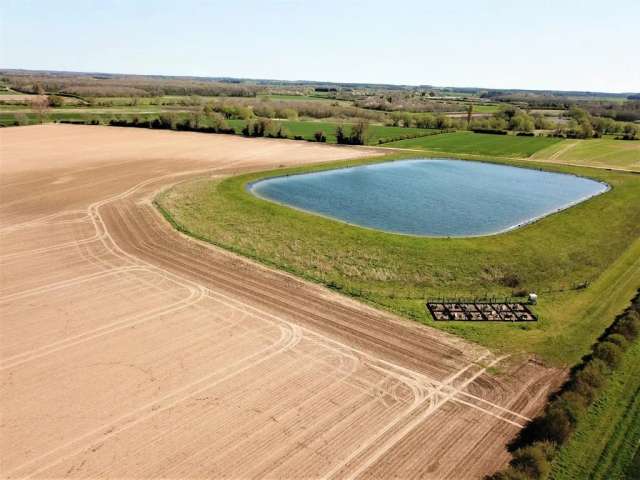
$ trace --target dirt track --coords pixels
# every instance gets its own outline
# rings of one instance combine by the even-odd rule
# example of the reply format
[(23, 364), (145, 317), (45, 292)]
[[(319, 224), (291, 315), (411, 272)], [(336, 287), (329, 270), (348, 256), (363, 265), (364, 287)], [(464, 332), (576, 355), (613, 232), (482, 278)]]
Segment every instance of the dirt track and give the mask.
[[(336, 294), (188, 239), (172, 230), (149, 203), (156, 191), (193, 175), (220, 174), (365, 155), (366, 151), (298, 142), (242, 139), (238, 137), (99, 127), (50, 125), (1, 129), (0, 286), (0, 444), (2, 477), (119, 477), (310, 478), (325, 477), (478, 478), (504, 464), (508, 457), (503, 446), (541, 406), (548, 391), (558, 380), (558, 374), (531, 363), (506, 361), (479, 347), (357, 304)], [(495, 365), (507, 373), (495, 378), (485, 371)]]

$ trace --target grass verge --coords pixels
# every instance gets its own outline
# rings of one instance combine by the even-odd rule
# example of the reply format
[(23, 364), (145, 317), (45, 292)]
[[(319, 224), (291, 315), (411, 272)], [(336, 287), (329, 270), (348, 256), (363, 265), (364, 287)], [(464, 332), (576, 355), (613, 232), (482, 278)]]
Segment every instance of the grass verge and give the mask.
[(589, 409), (584, 417), (579, 420), (578, 427), (569, 441), (558, 453), (554, 461), (550, 478), (557, 480), (578, 480), (587, 478), (595, 480), (624, 479), (631, 466), (635, 454), (640, 448), (640, 342), (636, 341), (626, 352), (620, 365), (610, 377), (606, 388), (596, 401)]

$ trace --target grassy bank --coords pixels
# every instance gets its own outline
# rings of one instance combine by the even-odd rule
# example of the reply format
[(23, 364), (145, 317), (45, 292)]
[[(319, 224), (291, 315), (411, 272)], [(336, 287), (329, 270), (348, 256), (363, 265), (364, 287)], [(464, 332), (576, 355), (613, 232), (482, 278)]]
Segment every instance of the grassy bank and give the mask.
[(425, 137), (398, 141), (385, 144), (385, 147), (420, 149), (432, 151), (462, 154), (472, 154), (493, 156), (528, 157), (540, 150), (563, 142), (563, 139), (537, 136), (533, 137), (525, 136), (482, 134), (465, 131), (460, 131), (432, 137)]
[[(630, 471), (634, 455), (640, 450), (640, 342), (636, 341), (625, 354), (620, 365), (611, 376), (604, 391), (589, 409), (584, 417), (579, 420), (578, 427), (569, 442), (560, 450), (554, 462), (550, 478), (557, 480), (579, 480), (587, 478), (595, 480), (624, 479)], [(640, 475), (640, 469), (635, 474)]]
[[(534, 352), (553, 363), (564, 365), (574, 364), (585, 353), (613, 316), (621, 311), (640, 283), (640, 201), (640, 177), (635, 175), (564, 166), (544, 165), (545, 169), (588, 176), (604, 181), (613, 187), (610, 192), (515, 231), (488, 237), (455, 239), (403, 236), (355, 227), (288, 208), (256, 198), (245, 190), (246, 183), (265, 176), (284, 174), (283, 170), (241, 176), (222, 180), (202, 180), (180, 185), (159, 197), (158, 203), (176, 223), (194, 236), (340, 291), (369, 303), (491, 347), (505, 350)], [(514, 289), (539, 292), (541, 301), (537, 309), (541, 321), (531, 324), (433, 322), (424, 307), (424, 298), (431, 296), (510, 295)], [(325, 165), (285, 171), (291, 173), (331, 167)], [(571, 290), (572, 286), (584, 282), (591, 283), (587, 289)], [(339, 163), (340, 167), (380, 159)], [(510, 161), (511, 164), (531, 166), (531, 162)]]

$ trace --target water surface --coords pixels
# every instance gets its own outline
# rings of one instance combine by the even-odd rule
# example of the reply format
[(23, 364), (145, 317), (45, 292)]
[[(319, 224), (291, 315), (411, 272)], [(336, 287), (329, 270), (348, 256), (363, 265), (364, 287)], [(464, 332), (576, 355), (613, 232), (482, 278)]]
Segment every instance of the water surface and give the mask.
[(359, 226), (397, 233), (425, 236), (470, 236), (494, 234), (514, 228), (570, 206), (607, 190), (606, 184), (577, 176), (487, 163), (444, 159), (414, 159), (259, 180), (248, 187), (257, 196), (310, 212)]

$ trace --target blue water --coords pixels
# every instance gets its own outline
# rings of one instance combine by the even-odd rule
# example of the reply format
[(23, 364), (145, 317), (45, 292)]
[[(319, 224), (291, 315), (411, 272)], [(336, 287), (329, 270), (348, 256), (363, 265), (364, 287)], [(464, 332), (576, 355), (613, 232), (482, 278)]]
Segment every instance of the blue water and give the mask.
[(253, 183), (249, 188), (257, 196), (296, 208), (360, 226), (397, 233), (425, 236), (472, 236), (493, 234), (511, 229), (572, 205), (607, 190), (605, 184), (577, 176), (485, 163), (443, 159), (415, 159), (266, 179)]

